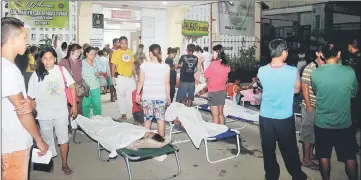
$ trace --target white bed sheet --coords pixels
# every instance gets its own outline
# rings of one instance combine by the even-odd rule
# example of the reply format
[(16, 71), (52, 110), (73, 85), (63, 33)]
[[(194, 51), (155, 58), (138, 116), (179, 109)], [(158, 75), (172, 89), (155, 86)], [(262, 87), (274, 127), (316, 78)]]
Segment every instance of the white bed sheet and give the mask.
[(150, 131), (146, 128), (127, 123), (122, 123), (113, 121), (110, 117), (94, 116), (90, 119), (80, 115), (75, 119), (76, 122), (86, 134), (96, 141), (97, 141), (107, 150), (112, 153), (110, 153), (109, 157), (113, 158), (117, 156), (116, 150), (126, 147), (137, 140), (141, 139), (146, 133)]
[(191, 140), (195, 147), (199, 149), (200, 145), (204, 138), (211, 137), (218, 135), (225, 132), (229, 129), (227, 126), (213, 123), (204, 121), (200, 113), (196, 108), (192, 107), (187, 107), (183, 104), (175, 102), (170, 104), (170, 105), (167, 109), (165, 116), (166, 121), (170, 121), (169, 122), (173, 121), (178, 117)]

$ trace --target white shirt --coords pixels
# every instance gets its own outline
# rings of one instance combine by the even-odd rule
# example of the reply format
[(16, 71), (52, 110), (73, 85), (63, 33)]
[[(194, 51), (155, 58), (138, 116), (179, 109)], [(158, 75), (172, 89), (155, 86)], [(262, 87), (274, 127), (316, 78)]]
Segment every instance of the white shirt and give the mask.
[(204, 70), (205, 71), (211, 63), (212, 59), (212, 55), (208, 52), (203, 52), (204, 62), (203, 60)]
[(157, 64), (150, 62), (145, 62), (140, 66), (140, 70), (145, 73), (144, 74), (145, 77), (143, 87), (142, 99), (145, 100), (160, 100), (165, 101), (167, 97), (166, 96), (165, 79), (167, 74), (169, 73), (170, 69), (168, 64)]
[[(35, 71), (30, 78), (28, 88), (28, 94), (31, 98), (35, 98), (37, 105), (36, 109), (38, 113), (37, 119), (42, 120), (51, 120), (61, 118), (65, 118), (66, 121), (68, 114), (67, 101), (65, 91), (65, 86), (61, 72), (59, 66), (55, 65), (54, 64), (54, 68), (50, 70), (48, 75), (46, 75), (44, 79), (39, 82), (37, 75)], [(75, 83), (72, 77), (68, 71), (63, 66), (63, 72), (67, 83), (67, 87)]]
[(9, 96), (16, 95), (22, 93), (25, 99), (27, 96), (25, 87), (24, 78), (17, 66), (11, 62), (6, 59), (2, 57), (2, 115), (1, 119), (2, 125), (2, 154), (9, 153), (16, 151), (25, 150), (29, 148), (33, 143), (33, 139), (26, 129), (22, 126), (18, 117), (15, 111), (14, 112), (15, 107), (8, 99)]
[(57, 62), (60, 62), (61, 59), (65, 58), (66, 54), (61, 48), (60, 46), (57, 46), (55, 50), (57, 54)]

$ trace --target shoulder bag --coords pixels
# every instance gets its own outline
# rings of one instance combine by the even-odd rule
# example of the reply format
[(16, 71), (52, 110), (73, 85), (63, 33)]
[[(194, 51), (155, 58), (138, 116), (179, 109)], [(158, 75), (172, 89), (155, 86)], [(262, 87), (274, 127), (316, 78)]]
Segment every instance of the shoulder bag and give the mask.
[[(78, 98), (87, 97), (89, 96), (90, 87), (89, 86), (84, 80), (85, 79), (82, 79), (80, 84), (76, 83), (75, 82), (76, 93), (78, 97)], [(67, 60), (69, 64), (70, 72), (72, 75), (73, 76), (71, 64), (69, 59), (67, 59)]]

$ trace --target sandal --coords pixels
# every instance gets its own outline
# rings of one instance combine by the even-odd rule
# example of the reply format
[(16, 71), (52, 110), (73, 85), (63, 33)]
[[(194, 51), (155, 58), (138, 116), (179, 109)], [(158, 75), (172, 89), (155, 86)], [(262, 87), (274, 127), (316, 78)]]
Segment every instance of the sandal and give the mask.
[(73, 172), (67, 165), (66, 167), (62, 167), (63, 172), (67, 175), (69, 175), (73, 174)]
[(319, 166), (317, 164), (313, 162), (310, 164), (306, 164), (302, 162), (302, 166), (306, 167), (313, 170), (319, 170)]

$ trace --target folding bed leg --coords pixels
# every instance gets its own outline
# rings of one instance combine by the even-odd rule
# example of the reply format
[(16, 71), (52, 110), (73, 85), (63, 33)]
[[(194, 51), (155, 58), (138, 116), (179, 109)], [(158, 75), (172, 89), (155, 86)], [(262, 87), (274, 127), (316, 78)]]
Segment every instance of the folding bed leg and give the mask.
[(126, 157), (124, 157), (125, 162), (127, 167), (129, 178), (129, 180), (132, 180), (132, 176), (131, 172), (129, 159)]
[(181, 168), (179, 160), (178, 152), (176, 151), (175, 150), (175, 155), (177, 166), (178, 171), (177, 174), (174, 175), (174, 177), (178, 176), (181, 172)]
[(103, 149), (98, 141), (97, 145), (98, 143), (98, 157), (101, 162), (109, 162), (109, 158), (105, 160), (106, 159), (103, 159), (101, 155), (101, 151), (105, 149), (104, 148)]
[(240, 144), (239, 135), (238, 133), (235, 137), (237, 138), (237, 153), (236, 155), (221, 159), (215, 161), (211, 161), (209, 156), (208, 141), (206, 138), (204, 139), (205, 143), (206, 155), (207, 161), (210, 163), (216, 163), (231, 159), (238, 157), (240, 153)]

